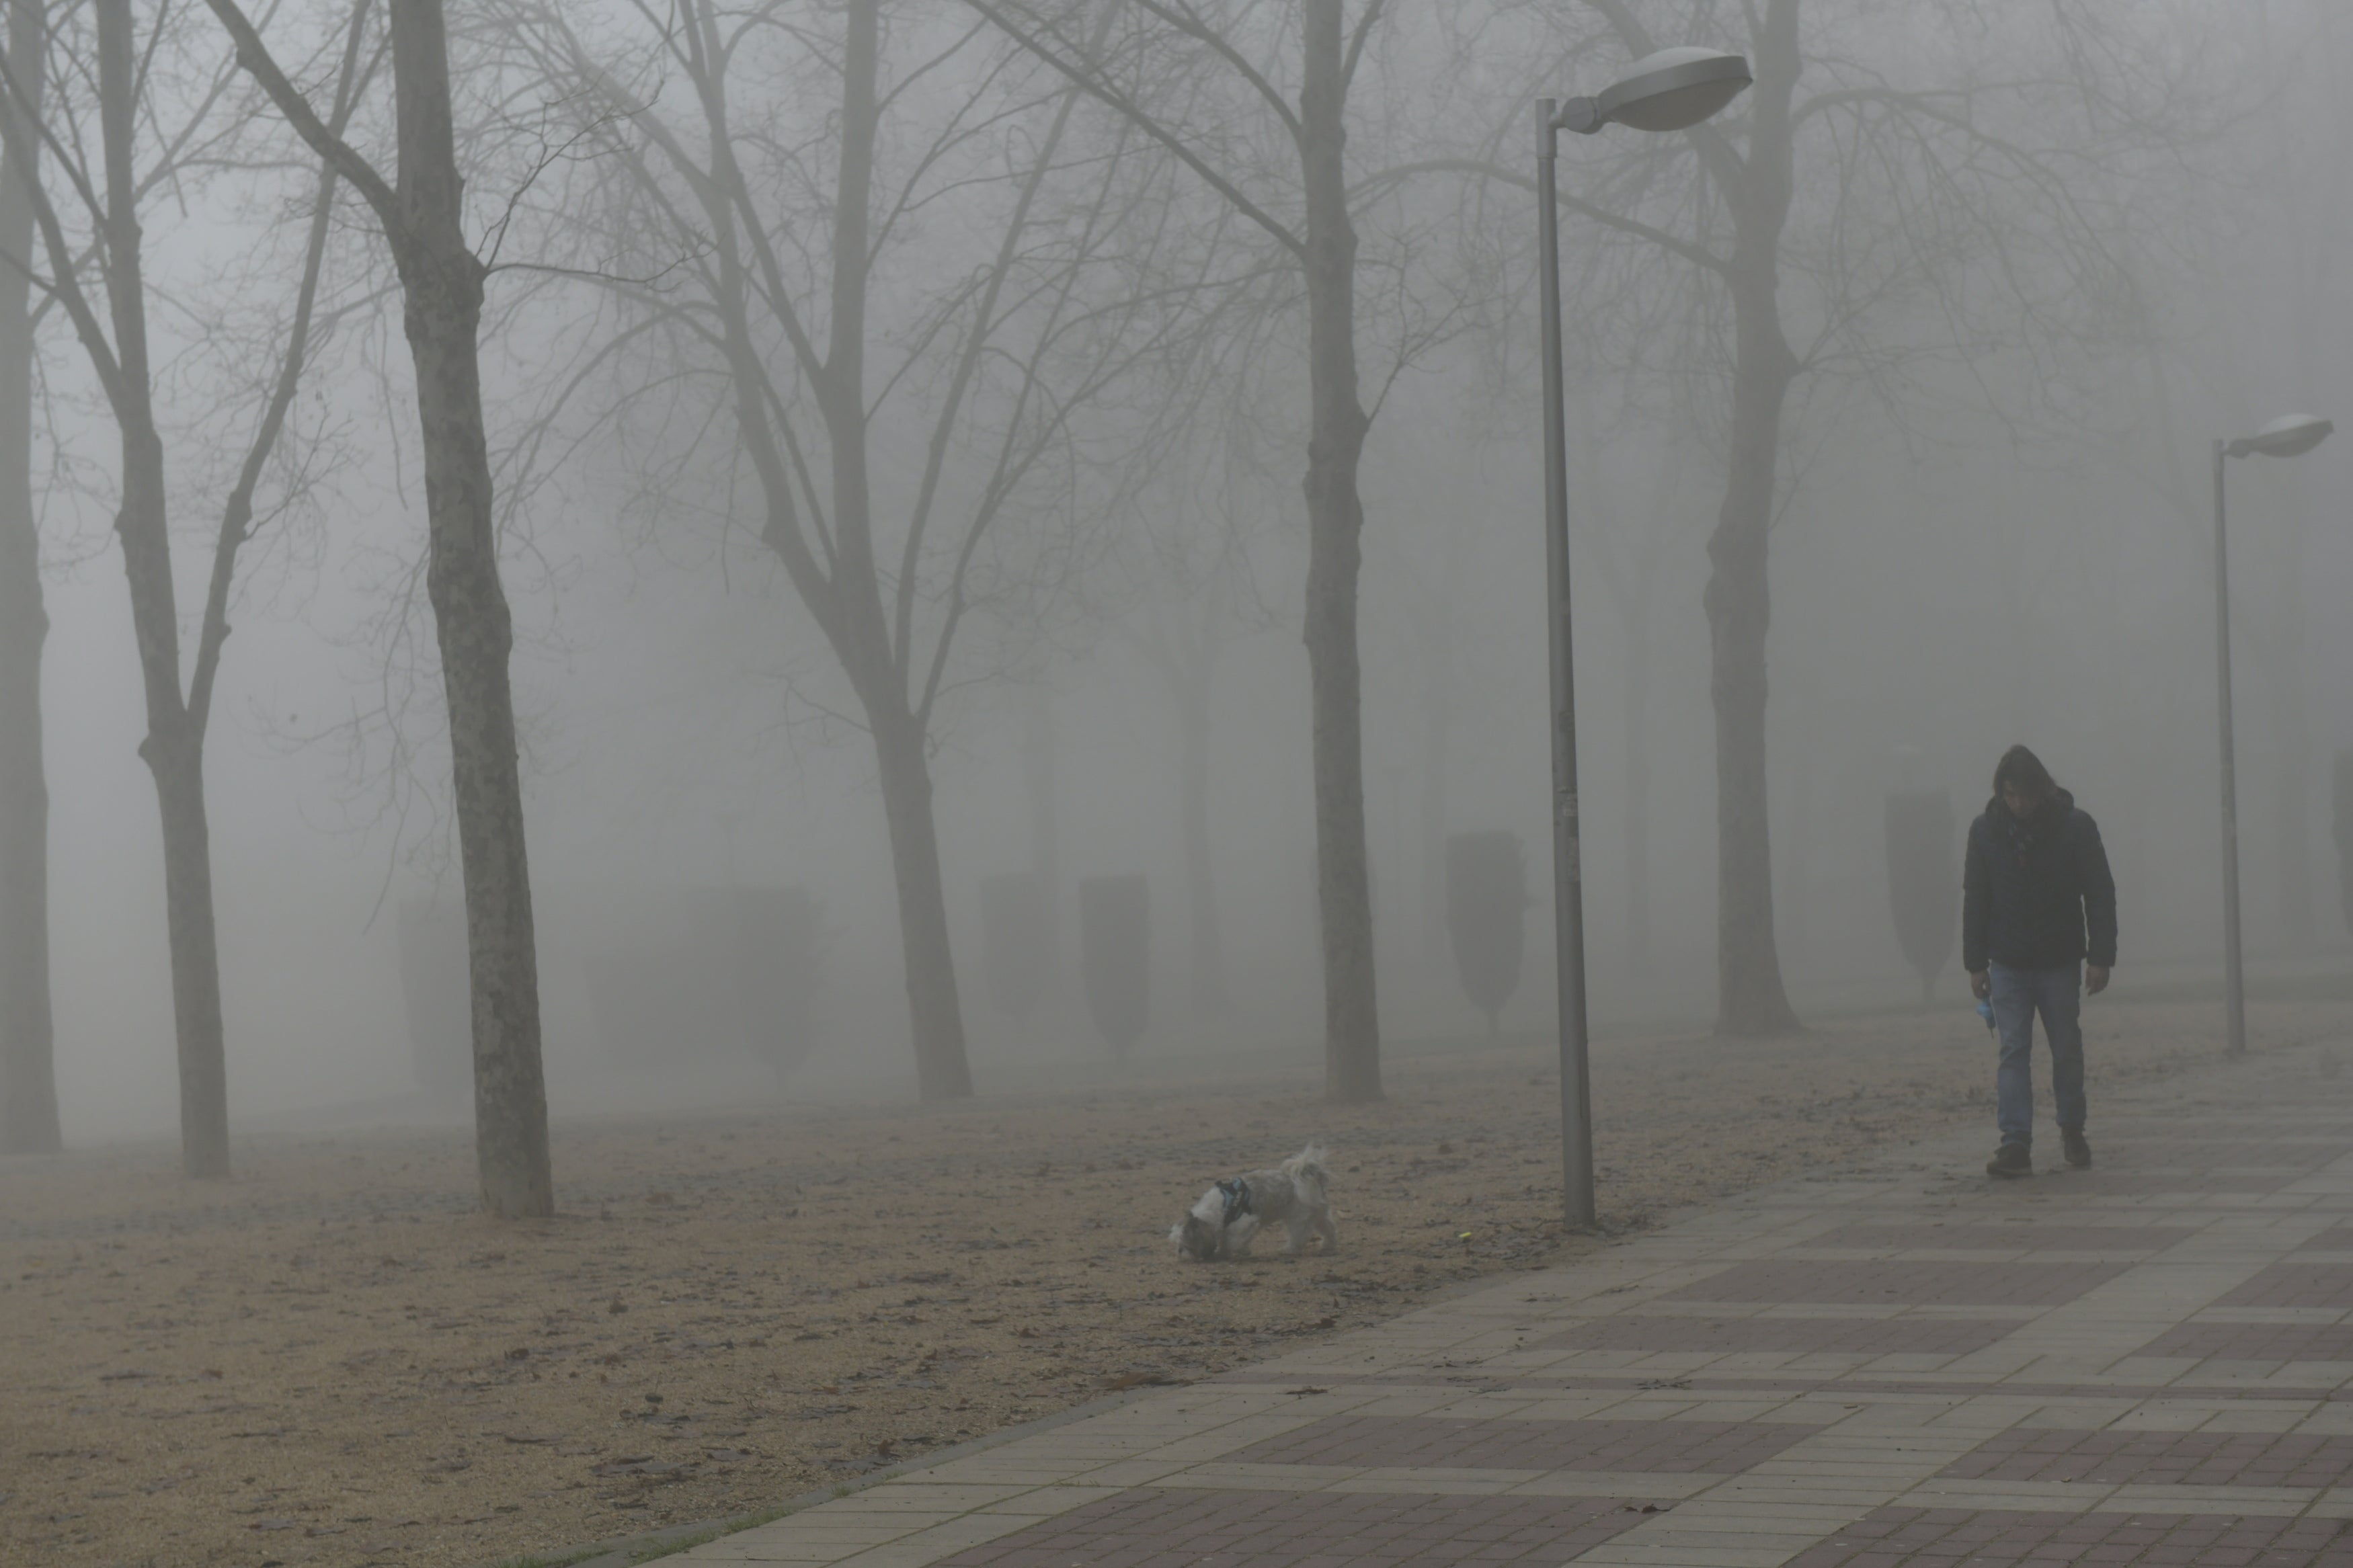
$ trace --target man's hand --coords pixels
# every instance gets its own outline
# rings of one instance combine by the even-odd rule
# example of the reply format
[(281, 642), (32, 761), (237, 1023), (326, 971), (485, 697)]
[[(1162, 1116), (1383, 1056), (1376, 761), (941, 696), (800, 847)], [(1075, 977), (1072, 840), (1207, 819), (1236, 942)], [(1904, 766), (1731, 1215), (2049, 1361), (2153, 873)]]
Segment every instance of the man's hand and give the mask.
[[(1977, 999), (1986, 1000), (1989, 998), (1991, 989), (1989, 970), (1978, 970), (1971, 973), (1969, 977), (1971, 992)], [(2101, 972), (2103, 975), (2103, 984), (2105, 984), (2105, 972)]]
[(2084, 987), (2086, 994), (2096, 995), (2107, 988), (2110, 979), (2110, 970), (2105, 966), (2090, 965), (2085, 972)]

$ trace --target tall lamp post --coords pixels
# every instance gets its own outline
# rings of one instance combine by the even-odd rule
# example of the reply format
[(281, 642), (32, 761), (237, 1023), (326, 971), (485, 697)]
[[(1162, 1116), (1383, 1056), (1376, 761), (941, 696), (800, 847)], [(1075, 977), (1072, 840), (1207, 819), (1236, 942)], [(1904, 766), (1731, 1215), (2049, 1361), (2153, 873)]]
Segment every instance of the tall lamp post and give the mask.
[(1554, 872), (1566, 1224), (1588, 1229), (1595, 1222), (1577, 772), (1576, 743), (1556, 162), (1559, 131), (1592, 135), (1612, 121), (1646, 132), (1674, 132), (1698, 125), (1719, 111), (1753, 80), (1746, 58), (1704, 47), (1662, 49), (1635, 62), (1625, 76), (1594, 98), (1539, 100), (1537, 147), (1543, 393), (1554, 790)]
[(2221, 815), (2224, 884), (2225, 967), (2228, 1053), (2235, 1057), (2246, 1051), (2246, 1038), (2235, 774), (2226, 525), (2225, 460), (2254, 455), (2289, 458), (2309, 452), (2334, 431), (2332, 421), (2307, 415), (2289, 415), (2272, 421), (2253, 436), (2213, 441), (2214, 567), (2217, 615)]

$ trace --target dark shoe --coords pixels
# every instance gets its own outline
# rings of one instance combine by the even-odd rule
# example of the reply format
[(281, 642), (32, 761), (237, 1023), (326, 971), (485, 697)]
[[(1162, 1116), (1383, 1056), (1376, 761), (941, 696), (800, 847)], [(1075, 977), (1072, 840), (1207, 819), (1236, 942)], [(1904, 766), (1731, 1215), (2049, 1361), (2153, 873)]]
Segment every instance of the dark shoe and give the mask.
[(2091, 1168), (2092, 1153), (2084, 1132), (2076, 1129), (2062, 1129), (2062, 1134), (2064, 1160), (2069, 1167), (2079, 1170)]
[(1988, 1174), (1999, 1178), (2014, 1178), (2031, 1176), (2033, 1173), (2029, 1145), (2015, 1143), (2003, 1143), (1986, 1167)]

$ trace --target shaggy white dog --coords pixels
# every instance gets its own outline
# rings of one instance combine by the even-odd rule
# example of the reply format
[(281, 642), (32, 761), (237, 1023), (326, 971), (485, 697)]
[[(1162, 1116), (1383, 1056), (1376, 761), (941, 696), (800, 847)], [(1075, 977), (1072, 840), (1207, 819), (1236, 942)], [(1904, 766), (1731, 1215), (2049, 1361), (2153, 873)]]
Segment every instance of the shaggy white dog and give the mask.
[(1327, 1194), (1326, 1150), (1312, 1145), (1273, 1168), (1252, 1172), (1212, 1184), (1168, 1235), (1179, 1255), (1200, 1262), (1243, 1258), (1261, 1226), (1280, 1224), (1288, 1229), (1283, 1252), (1297, 1254), (1311, 1234), (1322, 1237), (1326, 1256), (1336, 1251), (1338, 1241)]

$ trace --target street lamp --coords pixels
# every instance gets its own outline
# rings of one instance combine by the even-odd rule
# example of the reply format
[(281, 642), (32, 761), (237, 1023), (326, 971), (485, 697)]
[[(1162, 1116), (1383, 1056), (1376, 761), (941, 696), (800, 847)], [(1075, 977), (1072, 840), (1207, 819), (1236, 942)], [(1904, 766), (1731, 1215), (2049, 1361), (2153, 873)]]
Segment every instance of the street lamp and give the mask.
[(2257, 455), (2294, 458), (2312, 450), (2334, 430), (2331, 421), (2308, 415), (2288, 415), (2271, 422), (2252, 436), (2212, 442), (2215, 571), (2219, 680), (2219, 706), (2224, 891), (2226, 1006), (2229, 1055), (2242, 1055), (2246, 1043), (2236, 799), (2226, 531), (2225, 459)]
[(1753, 79), (1745, 58), (1705, 48), (1680, 47), (1657, 51), (1634, 63), (1624, 76), (1595, 98), (1539, 100), (1537, 148), (1546, 503), (1550, 618), (1550, 679), (1553, 708), (1554, 870), (1566, 1222), (1572, 1228), (1589, 1228), (1595, 1220), (1573, 669), (1556, 163), (1559, 131), (1591, 135), (1611, 121), (1650, 132), (1684, 130), (1701, 123), (1726, 106)]

